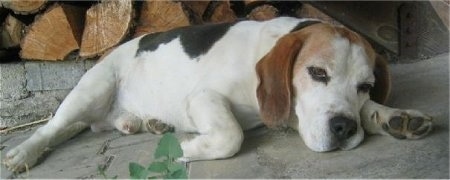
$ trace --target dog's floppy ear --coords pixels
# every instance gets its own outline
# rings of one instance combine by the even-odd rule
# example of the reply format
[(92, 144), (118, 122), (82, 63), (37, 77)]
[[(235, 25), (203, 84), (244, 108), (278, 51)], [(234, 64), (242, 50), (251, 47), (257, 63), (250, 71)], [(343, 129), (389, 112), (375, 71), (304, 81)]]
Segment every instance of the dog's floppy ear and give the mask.
[(269, 53), (264, 56), (256, 65), (256, 71), (260, 81), (260, 83), (257, 88), (257, 96), (260, 109), (260, 112), (263, 123), (269, 127), (276, 127), (281, 125), (285, 125), (290, 116), (291, 112), (292, 88), (292, 71), (295, 60), (298, 55), (302, 45), (301, 38), (293, 34), (287, 35), (279, 39), (276, 44)]
[(372, 100), (380, 104), (384, 104), (386, 101), (390, 93), (391, 81), (387, 63), (385, 59), (385, 58), (380, 55), (377, 54), (376, 57), (374, 70), (375, 82), (374, 86), (371, 91), (370, 94), (371, 100)]

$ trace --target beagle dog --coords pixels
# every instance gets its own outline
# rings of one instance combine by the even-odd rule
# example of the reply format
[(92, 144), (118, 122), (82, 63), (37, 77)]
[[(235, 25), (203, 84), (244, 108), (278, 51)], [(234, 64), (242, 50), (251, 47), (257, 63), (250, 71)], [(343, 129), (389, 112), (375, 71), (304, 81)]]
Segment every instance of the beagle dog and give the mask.
[(238, 152), (244, 139), (243, 132), (263, 124), (269, 127), (291, 127), (297, 130), (306, 145), (313, 151), (322, 152), (339, 149), (346, 150), (354, 148), (364, 139), (364, 133), (389, 135), (401, 139), (419, 139), (432, 130), (432, 122), (430, 117), (416, 110), (401, 110), (382, 105), (388, 96), (390, 88), (390, 79), (386, 62), (376, 54), (368, 42), (359, 35), (343, 27), (334, 26), (314, 19), (300, 19), (288, 17), (281, 17), (262, 22), (251, 21), (184, 27), (165, 32), (143, 35), (119, 46), (85, 74), (77, 85), (61, 104), (52, 120), (38, 130), (28, 139), (7, 153), (4, 162), (12, 171), (21, 171), (34, 165), (46, 147), (53, 146), (68, 139), (89, 126), (94, 132), (116, 128), (127, 135), (150, 130), (148, 124), (156, 120), (174, 127), (176, 131), (197, 133), (195, 137), (181, 143), (184, 156), (181, 160), (186, 161), (205, 160), (227, 158)]

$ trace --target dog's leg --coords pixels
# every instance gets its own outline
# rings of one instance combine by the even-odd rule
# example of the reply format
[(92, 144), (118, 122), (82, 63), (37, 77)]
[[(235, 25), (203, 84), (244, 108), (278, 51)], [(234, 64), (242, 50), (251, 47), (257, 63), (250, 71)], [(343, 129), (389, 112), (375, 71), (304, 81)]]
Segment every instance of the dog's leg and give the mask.
[(204, 160), (226, 158), (231, 156), (238, 152), (243, 140), (243, 132), (230, 109), (230, 105), (226, 98), (214, 91), (204, 90), (194, 94), (188, 98), (187, 107), (188, 116), (196, 128), (199, 135), (190, 140), (182, 142), (181, 145), (184, 157), (179, 160), (183, 161), (187, 161)]
[(28, 139), (8, 152), (3, 162), (13, 171), (23, 171), (26, 167), (30, 168), (34, 165), (47, 147), (57, 144), (66, 140), (79, 132), (94, 120), (99, 119), (105, 116), (109, 110), (115, 90), (116, 81), (112, 69), (107, 66), (99, 64), (95, 66), (84, 75), (78, 84), (69, 94), (59, 107), (54, 117), (45, 126), (41, 127)]
[(423, 137), (431, 131), (432, 127), (432, 118), (416, 110), (406, 110), (391, 108), (377, 103), (370, 100), (365, 103), (360, 113), (362, 122), (364, 128), (368, 133), (375, 134), (379, 134), (390, 135), (396, 138), (401, 139), (418, 139)]

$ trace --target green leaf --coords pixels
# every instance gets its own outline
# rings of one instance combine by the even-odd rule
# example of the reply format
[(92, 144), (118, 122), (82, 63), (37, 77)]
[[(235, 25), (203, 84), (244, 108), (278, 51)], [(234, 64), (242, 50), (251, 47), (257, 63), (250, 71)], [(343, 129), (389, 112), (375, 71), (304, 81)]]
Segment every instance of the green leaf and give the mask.
[(151, 163), (147, 169), (148, 170), (152, 172), (155, 172), (160, 173), (165, 171), (169, 168), (167, 168), (167, 163), (163, 162), (155, 162)]
[(155, 159), (157, 159), (163, 157), (169, 157), (169, 159), (182, 157), (183, 155), (183, 153), (180, 145), (178, 141), (175, 136), (171, 133), (166, 133), (161, 139), (156, 150), (154, 155)]
[(187, 179), (187, 174), (185, 169), (181, 169), (179, 170), (178, 170), (174, 172), (168, 174), (165, 178), (168, 179)]
[(168, 169), (170, 173), (175, 172), (179, 170), (185, 170), (185, 166), (181, 164), (177, 163), (171, 163), (173, 164), (169, 164)]
[(148, 171), (142, 166), (136, 163), (132, 162), (133, 163), (129, 163), (129, 167), (130, 177), (133, 179), (146, 179), (148, 174)]
[(169, 164), (168, 168), (169, 172), (166, 177), (169, 179), (186, 179), (187, 177), (186, 169), (184, 165), (177, 163), (171, 163), (173, 164)]

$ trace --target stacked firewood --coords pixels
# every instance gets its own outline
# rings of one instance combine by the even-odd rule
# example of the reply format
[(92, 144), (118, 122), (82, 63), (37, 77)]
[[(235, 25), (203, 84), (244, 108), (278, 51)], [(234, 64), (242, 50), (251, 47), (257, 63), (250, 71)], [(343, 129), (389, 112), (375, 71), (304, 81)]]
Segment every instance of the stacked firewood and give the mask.
[(231, 22), (241, 19), (266, 20), (280, 16), (312, 17), (321, 18), (330, 18), (311, 6), (297, 1), (286, 2), (254, 0), (234, 1), (153, 1), (111, 0), (74, 2), (64, 1), (32, 0), (0, 0), (0, 38), (0, 62), (4, 60), (2, 52), (17, 53), (21, 59), (30, 60), (64, 60), (70, 58), (83, 59), (99, 57), (104, 53), (127, 40), (144, 34), (165, 31), (178, 27), (208, 23)]

